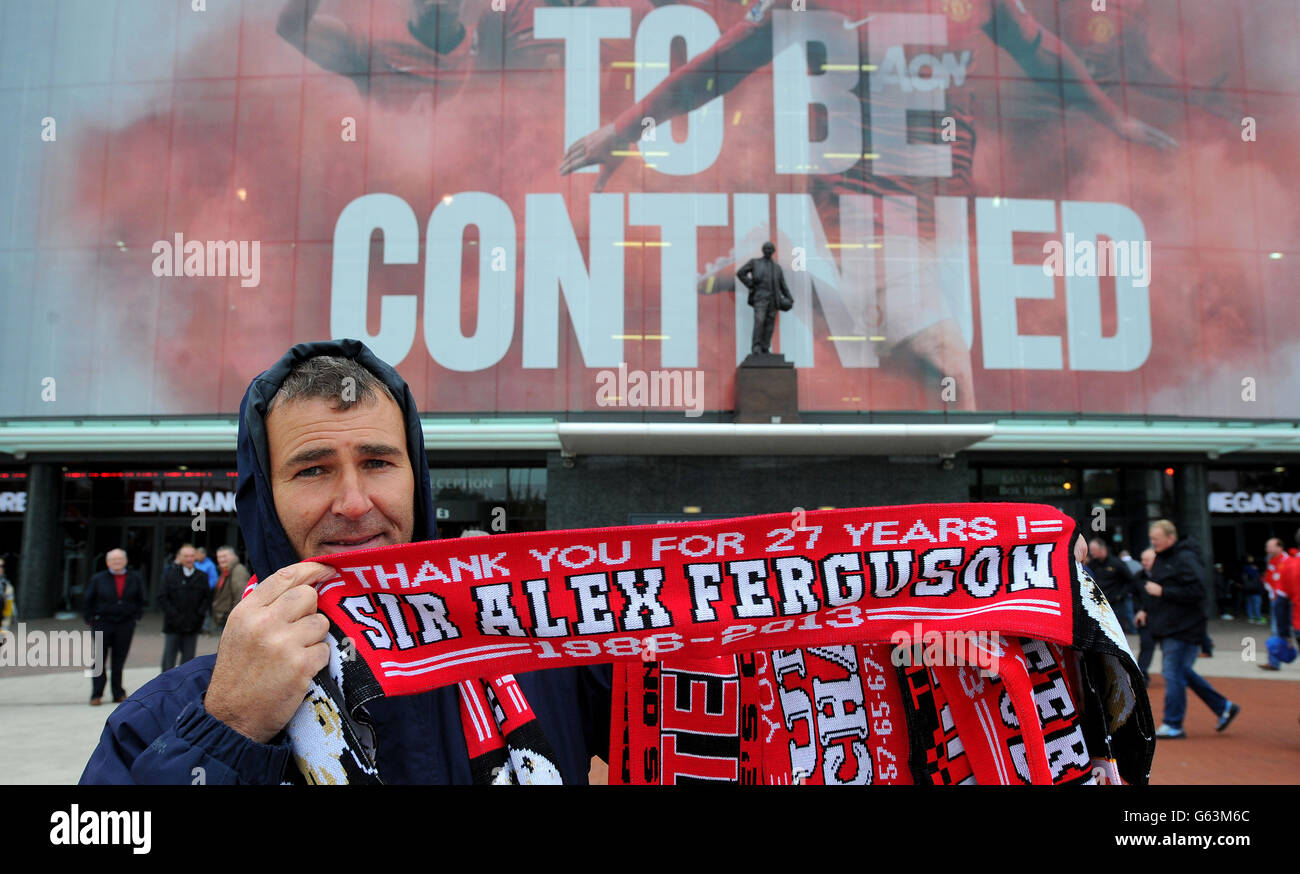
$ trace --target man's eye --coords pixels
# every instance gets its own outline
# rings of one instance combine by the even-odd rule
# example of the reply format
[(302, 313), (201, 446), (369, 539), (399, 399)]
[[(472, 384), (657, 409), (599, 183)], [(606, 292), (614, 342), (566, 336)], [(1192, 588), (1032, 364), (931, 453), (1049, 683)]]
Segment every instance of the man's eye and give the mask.
[(387, 467), (392, 466), (391, 462), (383, 459), (370, 459), (365, 462), (366, 465), (373, 465), (379, 467)]
[(323, 471), (325, 469), (320, 466), (313, 466), (299, 471), (295, 476), (295, 478), (314, 478), (318, 473)]

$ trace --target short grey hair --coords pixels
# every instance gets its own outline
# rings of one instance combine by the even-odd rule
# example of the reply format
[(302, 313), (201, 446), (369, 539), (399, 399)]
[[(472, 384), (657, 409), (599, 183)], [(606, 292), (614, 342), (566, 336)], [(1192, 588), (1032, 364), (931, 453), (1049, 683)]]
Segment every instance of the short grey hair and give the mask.
[(360, 403), (374, 401), (381, 393), (393, 401), (401, 409), (401, 405), (386, 384), (371, 372), (351, 358), (321, 355), (313, 357), (294, 366), (269, 405), (268, 414), (279, 404), (314, 398), (330, 401), (332, 410), (345, 411)]
[(1175, 525), (1170, 521), (1166, 519), (1158, 519), (1150, 524), (1149, 529), (1160, 529), (1167, 537), (1177, 537), (1177, 531)]

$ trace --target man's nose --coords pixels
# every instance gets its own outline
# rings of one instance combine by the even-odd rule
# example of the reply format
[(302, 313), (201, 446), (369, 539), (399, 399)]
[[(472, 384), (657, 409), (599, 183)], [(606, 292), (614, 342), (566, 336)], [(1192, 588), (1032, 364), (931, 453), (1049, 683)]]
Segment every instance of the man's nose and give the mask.
[(373, 505), (362, 486), (362, 480), (358, 471), (354, 468), (349, 466), (344, 470), (340, 483), (340, 491), (336, 496), (332, 509), (335, 514), (350, 518), (359, 519), (368, 513)]

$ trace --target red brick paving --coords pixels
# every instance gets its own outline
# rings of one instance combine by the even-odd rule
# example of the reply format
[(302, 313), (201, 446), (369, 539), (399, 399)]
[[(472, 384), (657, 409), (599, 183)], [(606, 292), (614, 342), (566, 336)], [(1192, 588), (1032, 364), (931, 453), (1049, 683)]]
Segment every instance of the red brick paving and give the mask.
[[(1223, 733), (1216, 732), (1217, 719), (1199, 698), (1189, 691), (1184, 729), (1188, 737), (1176, 740), (1158, 740), (1151, 775), (1152, 785), (1183, 785), (1300, 784), (1300, 683), (1269, 680), (1210, 677), (1207, 681), (1222, 694), (1242, 707), (1242, 711)], [(1155, 673), (1149, 693), (1153, 715), (1158, 726), (1163, 710), (1164, 680)]]
[[(1216, 717), (1193, 693), (1188, 693), (1188, 711), (1184, 723), (1187, 739), (1158, 741), (1151, 774), (1152, 785), (1208, 784), (1213, 785), (1300, 784), (1300, 681), (1206, 677), (1215, 688), (1244, 709), (1224, 733), (1215, 732)], [(128, 660), (128, 667), (157, 666), (162, 648), (161, 621), (156, 613), (149, 613), (137, 628)], [(1162, 721), (1164, 683), (1156, 659), (1149, 694), (1153, 716), (1157, 725)], [(29, 623), (29, 627), (43, 629), (81, 629), (80, 623), (46, 619)], [(0, 668), (0, 679), (10, 675), (65, 671), (69, 669)], [(197, 654), (216, 652), (218, 638), (211, 636), (199, 636)], [(1294, 664), (1283, 670), (1296, 670)]]

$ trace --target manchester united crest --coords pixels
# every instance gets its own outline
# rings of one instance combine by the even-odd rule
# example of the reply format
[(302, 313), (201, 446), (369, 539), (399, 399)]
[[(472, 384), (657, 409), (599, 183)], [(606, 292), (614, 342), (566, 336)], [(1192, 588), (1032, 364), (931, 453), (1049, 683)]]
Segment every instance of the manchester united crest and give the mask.
[(1116, 29), (1111, 19), (1103, 15), (1093, 15), (1087, 26), (1087, 30), (1089, 37), (1093, 43), (1100, 44), (1109, 42), (1114, 38)]
[(942, 0), (941, 5), (941, 11), (951, 20), (959, 22), (964, 22), (972, 15), (972, 0)]

